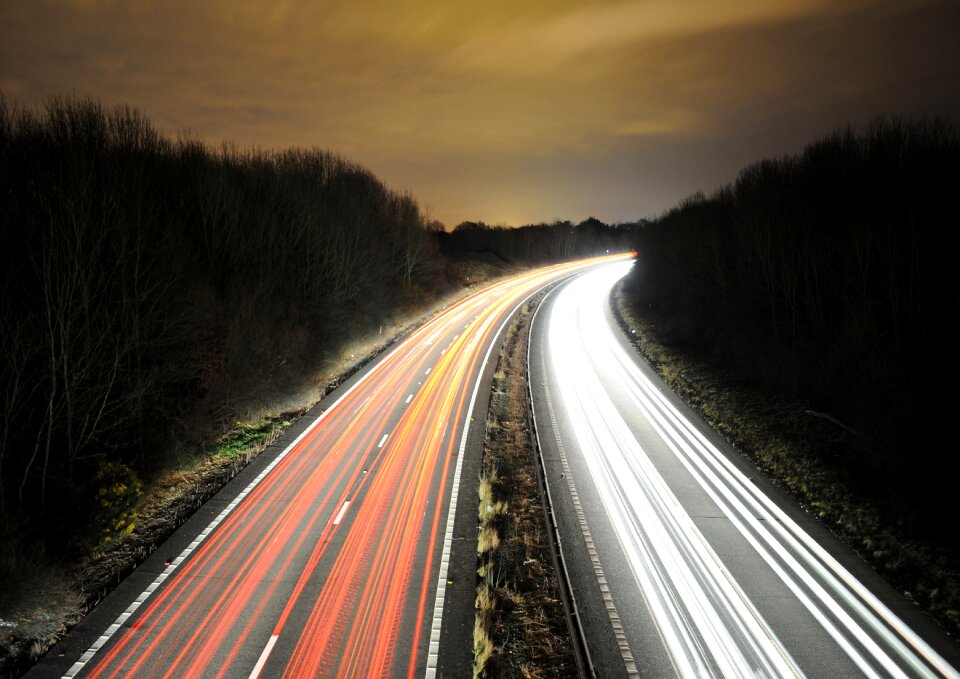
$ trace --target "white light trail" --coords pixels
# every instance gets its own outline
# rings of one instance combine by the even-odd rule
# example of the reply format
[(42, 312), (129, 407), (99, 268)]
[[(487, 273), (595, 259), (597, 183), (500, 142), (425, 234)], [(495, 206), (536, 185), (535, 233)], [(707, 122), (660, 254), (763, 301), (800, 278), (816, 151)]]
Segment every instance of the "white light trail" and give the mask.
[(618, 341), (604, 315), (605, 302), (614, 283), (626, 273), (630, 265), (620, 263), (582, 275), (559, 292), (549, 323), (549, 356), (569, 422), (637, 583), (647, 597), (667, 649), (681, 674), (705, 676), (790, 676), (802, 673), (673, 494), (613, 402), (600, 375), (616, 375), (629, 398), (629, 407), (642, 414), (649, 426), (755, 550), (758, 559), (768, 566), (865, 676), (960, 676), (956, 671), (757, 488), (680, 413), (640, 369)]
[[(800, 676), (799, 670), (726, 569), (654, 467), (616, 408), (589, 360), (598, 347), (581, 333), (589, 324), (576, 321), (586, 306), (599, 311), (593, 286), (620, 278), (625, 270), (623, 266), (581, 276), (560, 293), (551, 316), (549, 334), (550, 352), (567, 416), (639, 587), (644, 591), (671, 657), (682, 676)], [(593, 303), (582, 304), (587, 295)], [(602, 316), (596, 325), (606, 325)]]

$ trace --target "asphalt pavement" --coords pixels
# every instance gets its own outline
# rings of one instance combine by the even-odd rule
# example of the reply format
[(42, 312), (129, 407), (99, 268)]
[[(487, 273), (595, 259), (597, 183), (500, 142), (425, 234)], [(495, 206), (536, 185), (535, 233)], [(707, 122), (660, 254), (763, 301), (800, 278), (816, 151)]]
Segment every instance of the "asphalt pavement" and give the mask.
[(529, 361), (535, 413), (564, 551), (597, 677), (856, 677), (957, 677), (958, 648), (934, 623), (759, 473), (671, 392), (625, 340), (610, 310), (610, 290), (632, 264), (613, 263), (569, 279), (548, 295), (533, 321)]
[(457, 502), (461, 494), (474, 497), (492, 367), (490, 359), (512, 314), (535, 292), (597, 262), (583, 261), (532, 271), (477, 292), (444, 310), (341, 386), (208, 502), (38, 663), (28, 677), (256, 677), (379, 676), (410, 677), (463, 676), (470, 672), (476, 557), (475, 501)]

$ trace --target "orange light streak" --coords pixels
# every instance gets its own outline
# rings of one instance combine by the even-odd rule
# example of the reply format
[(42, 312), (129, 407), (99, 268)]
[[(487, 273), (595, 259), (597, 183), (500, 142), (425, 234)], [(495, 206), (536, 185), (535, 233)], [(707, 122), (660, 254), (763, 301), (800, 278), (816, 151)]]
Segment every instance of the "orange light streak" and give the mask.
[[(354, 386), (159, 587), (104, 650), (88, 676), (247, 676), (250, 653), (239, 653), (243, 647), (255, 647), (257, 657), (272, 635), (282, 635), (289, 660), (278, 655), (282, 642), (273, 647), (274, 662), (285, 662), (285, 676), (378, 676), (402, 671), (413, 677), (425, 660), (428, 609), (434, 595), (452, 480), (473, 390), (482, 371), (484, 354), (508, 315), (534, 291), (613, 256), (538, 269), (472, 294), (444, 311), (399, 343)], [(403, 622), (413, 626), (398, 653)], [(332, 520), (347, 500), (350, 504), (337, 525)]]

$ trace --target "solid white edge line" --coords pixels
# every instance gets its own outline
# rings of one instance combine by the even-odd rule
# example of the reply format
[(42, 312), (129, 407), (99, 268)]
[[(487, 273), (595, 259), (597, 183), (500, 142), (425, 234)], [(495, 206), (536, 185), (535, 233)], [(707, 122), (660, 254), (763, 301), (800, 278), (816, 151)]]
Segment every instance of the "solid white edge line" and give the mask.
[[(308, 427), (259, 473), (257, 477), (232, 500), (221, 512), (157, 577), (94, 643), (85, 651), (74, 665), (63, 675), (61, 679), (73, 679), (108, 641), (121, 626), (139, 607), (148, 597), (227, 517), (236, 507), (290, 452), (298, 444), (321, 423), (328, 413), (332, 411), (355, 389), (367, 380), (382, 364), (382, 360), (359, 379), (316, 418)], [(384, 360), (394, 352), (392, 351), (383, 356)], [(405, 341), (393, 350), (404, 345)]]
[[(573, 333), (583, 334), (573, 351), (582, 352), (581, 379), (590, 378), (596, 383), (557, 381), (558, 392), (588, 395), (579, 397), (575, 407), (587, 428), (576, 431), (576, 438), (584, 444), (584, 430), (599, 448), (629, 449), (643, 471), (639, 474), (649, 486), (632, 492), (623, 488), (606, 493), (619, 482), (606, 468), (589, 470), (608, 508), (623, 502), (624, 512), (633, 516), (623, 527), (614, 526), (625, 554), (637, 549), (638, 536), (623, 534), (645, 512), (634, 505), (633, 495), (643, 496), (654, 523), (648, 527), (645, 518), (641, 551), (649, 558), (656, 552), (658, 564), (673, 563), (680, 573), (667, 575), (659, 565), (652, 571), (631, 566), (642, 597), (646, 590), (668, 592), (660, 606), (665, 619), (675, 621), (662, 628), (652, 612), (658, 631), (676, 629), (678, 634), (669, 634), (670, 642), (661, 634), (666, 652), (682, 664), (675, 676), (712, 673), (710, 657), (715, 660), (720, 675), (801, 676), (793, 661), (723, 565), (679, 503), (669, 486), (648, 459), (635, 429), (627, 424), (612, 401), (612, 391), (602, 381), (597, 362), (589, 357), (589, 347), (606, 357), (605, 347), (616, 342), (616, 328), (605, 321), (599, 300), (608, 297), (613, 277), (598, 269), (563, 289), (568, 293), (564, 309), (557, 306), (551, 310), (549, 340), (553, 342)], [(613, 435), (605, 446), (590, 420), (598, 415), (605, 427), (620, 427), (620, 436)], [(750, 660), (751, 672), (726, 651), (730, 647), (739, 647), (754, 655)], [(561, 375), (571, 371), (573, 356), (550, 352), (552, 362), (563, 367)], [(725, 628), (738, 630), (748, 642), (740, 646), (731, 646), (732, 639), (722, 633)], [(699, 609), (697, 599), (707, 600), (713, 597), (695, 595), (713, 590), (721, 603)], [(700, 611), (693, 626), (685, 621), (684, 610)], [(658, 537), (669, 543), (663, 556), (655, 543)], [(729, 626), (719, 624), (721, 610), (731, 616)], [(682, 524), (687, 521), (695, 539), (690, 540)], [(571, 323), (571, 328), (561, 327), (559, 320)], [(591, 414), (587, 404), (592, 404), (599, 409)], [(635, 565), (640, 555), (635, 553), (635, 559), (626, 559)], [(602, 284), (604, 295), (594, 294)], [(575, 292), (573, 287), (582, 281), (588, 286), (580, 285)], [(703, 580), (694, 573), (705, 574)], [(603, 408), (613, 408), (609, 414)]]
[[(881, 658), (871, 651), (874, 660), (889, 672), (887, 651), (895, 652), (911, 670), (923, 675), (938, 673), (942, 676), (957, 678), (960, 674), (941, 655), (889, 608), (814, 538), (763, 492), (685, 416), (640, 369), (638, 386), (665, 429), (673, 429), (688, 446), (700, 448), (707, 456), (677, 456), (708, 494), (713, 494), (711, 483), (726, 497), (726, 502), (714, 497), (719, 507), (740, 503), (744, 510), (731, 509), (731, 520), (762, 557), (767, 551), (760, 546), (760, 540), (772, 548), (778, 546), (784, 548), (799, 569), (790, 565), (791, 561), (782, 556), (784, 562), (798, 577), (817, 576), (813, 581), (828, 595), (816, 595), (821, 604), (829, 609), (831, 602), (842, 603), (853, 610), (848, 615), (856, 629), (845, 623), (844, 629), (856, 637), (856, 630), (866, 633), (866, 626), (886, 644)], [(830, 626), (821, 615), (821, 607), (813, 602), (808, 606), (796, 588), (790, 585), (792, 578), (779, 572), (770, 559), (764, 558), (829, 633)], [(756, 530), (756, 537), (741, 526), (735, 515), (755, 522), (754, 511), (773, 529)], [(636, 363), (622, 347), (624, 367)], [(715, 480), (708, 483), (704, 480), (703, 469), (708, 469)], [(866, 650), (877, 643), (871, 639), (870, 643), (861, 642)], [(831, 633), (841, 647), (850, 646)], [(661, 437), (672, 447), (666, 436), (660, 431)], [(855, 663), (854, 655), (847, 651)]]
[[(865, 633), (864, 625), (869, 626), (886, 644), (886, 648), (895, 651), (913, 670), (922, 674), (932, 669), (945, 677), (960, 677), (959, 673), (915, 632), (884, 604), (862, 583), (845, 568), (821, 545), (750, 481), (700, 432), (694, 427), (657, 391), (650, 391), (659, 410), (674, 423), (679, 416), (690, 442), (701, 444), (710, 457), (700, 457), (714, 475), (720, 473), (739, 484), (720, 484), (717, 488), (733, 491), (739, 502), (753, 511), (740, 513), (748, 519), (756, 512), (767, 517), (763, 521), (773, 528), (756, 534), (772, 546), (780, 545), (787, 549), (801, 569), (791, 568), (796, 574), (816, 575), (819, 579), (814, 581), (833, 595), (817, 597), (825, 605), (843, 602), (852, 610), (858, 621), (856, 628)], [(905, 648), (901, 642), (905, 642), (910, 648), (913, 659), (904, 654)], [(846, 629), (851, 633), (856, 632), (847, 625)], [(660, 406), (658, 399), (667, 405)]]
[[(420, 340), (420, 329), (411, 334), (383, 356), (377, 364), (362, 376), (315, 419), (310, 425), (273, 460), (258, 475), (181, 553), (137, 598), (80, 657), (76, 663), (63, 675), (61, 679), (73, 679), (86, 665), (131, 615), (148, 597), (206, 538), (267, 475), (271, 471), (282, 461), (296, 445), (319, 425), (329, 412), (333, 410), (354, 390), (362, 384), (383, 365), (383, 361), (408, 342)], [(449, 550), (452, 539), (452, 520), (449, 516), (444, 549), (444, 554), (449, 555)], [(455, 509), (455, 495), (457, 488), (462, 458), (462, 453), (459, 457), (455, 477), (454, 500), (450, 507)], [(442, 562), (440, 584), (445, 586), (446, 572), (446, 564)], [(438, 588), (438, 601), (442, 615), (442, 590)], [(465, 429), (463, 441), (464, 446), (467, 432)], [(498, 331), (497, 337), (503, 328), (503, 324)], [(489, 350), (483, 366), (489, 357)], [(510, 315), (516, 312), (516, 307)], [(473, 404), (471, 400), (471, 412)]]
[(346, 500), (343, 504), (332, 523), (334, 525), (338, 525), (342, 519), (346, 511), (350, 504), (350, 500)]
[[(628, 677), (634, 679), (640, 676), (635, 659), (624, 630), (621, 618), (613, 600), (592, 536), (579, 496), (556, 421), (555, 413), (551, 400), (548, 382), (548, 370), (546, 364), (546, 352), (541, 345), (540, 353), (544, 395), (568, 489), (573, 501), (577, 518), (600, 591), (601, 595)], [(533, 343), (533, 330), (539, 312), (551, 294), (560, 289), (559, 285), (541, 301), (534, 313), (528, 334), (528, 389), (532, 386), (532, 376), (529, 371), (530, 349)], [(568, 285), (581, 276), (589, 272), (589, 270), (566, 279), (562, 285)], [(668, 657), (677, 676), (680, 676), (673, 658), (667, 650)], [(536, 409), (531, 396), (531, 413), (536, 423)], [(547, 326), (544, 333), (549, 333), (550, 318), (545, 321)], [(662, 632), (654, 620), (658, 635), (663, 639)], [(534, 430), (539, 444), (539, 429)], [(641, 591), (645, 604), (647, 596)], [(576, 597), (572, 594), (574, 605), (576, 607)], [(558, 549), (562, 552), (562, 545), (558, 545)]]
[(278, 635), (272, 635), (268, 641), (255, 666), (247, 679), (258, 679), (263, 668), (272, 650), (278, 639)]
[(461, 438), (455, 470), (443, 544), (434, 609), (425, 675), (425, 679), (436, 679), (437, 669), (446, 584), (453, 538), (454, 525), (463, 460), (470, 428), (470, 423), (483, 374), (486, 369), (493, 348), (498, 345), (498, 339), (509, 321), (525, 303), (553, 281), (537, 288), (515, 305), (496, 332), (483, 360), (482, 367), (478, 375), (464, 421), (464, 430)]

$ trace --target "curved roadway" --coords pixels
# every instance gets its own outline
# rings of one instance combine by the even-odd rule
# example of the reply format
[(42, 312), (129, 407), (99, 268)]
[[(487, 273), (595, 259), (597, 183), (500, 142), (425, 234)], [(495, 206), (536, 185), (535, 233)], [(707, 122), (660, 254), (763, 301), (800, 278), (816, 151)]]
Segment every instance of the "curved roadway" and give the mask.
[[(474, 550), (461, 549), (463, 582), (459, 615), (444, 610), (448, 594), (456, 588), (451, 559), (455, 535), (456, 504), (469, 432), (482, 439), (482, 427), (469, 428), (489, 356), (504, 324), (519, 305), (540, 288), (597, 263), (590, 260), (533, 271), (473, 294), (432, 319), (336, 392), (336, 401), (320, 403), (323, 412), (279, 453), (263, 455), (207, 505), (37, 665), (29, 676), (142, 677), (430, 677), (443, 673), (441, 640), (462, 649), (451, 655), (454, 675), (468, 675), (473, 593)], [(465, 502), (461, 514), (476, 536), (474, 502)], [(475, 490), (475, 478), (465, 478), (462, 488)]]
[(610, 290), (632, 265), (623, 262), (600, 267), (571, 279), (552, 292), (538, 310), (531, 333), (530, 370), (535, 414), (564, 552), (597, 677), (623, 677), (957, 677), (958, 646), (824, 530), (768, 484), (670, 393), (627, 343), (610, 312)]

